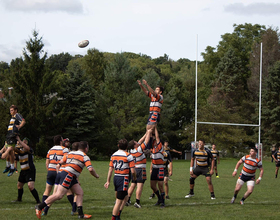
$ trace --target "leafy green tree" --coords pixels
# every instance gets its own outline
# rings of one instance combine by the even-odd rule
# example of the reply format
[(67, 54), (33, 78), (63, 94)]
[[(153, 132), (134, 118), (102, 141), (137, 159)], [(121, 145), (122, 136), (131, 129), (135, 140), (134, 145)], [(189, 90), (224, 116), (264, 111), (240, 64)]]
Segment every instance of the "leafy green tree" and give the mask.
[(73, 55), (72, 57), (69, 53), (61, 53), (59, 54), (55, 54), (50, 56), (46, 61), (46, 65), (51, 72), (56, 71), (54, 70), (59, 70), (65, 73), (66, 69), (68, 65), (69, 61), (73, 59)]
[[(52, 73), (47, 69), (45, 64), (47, 55), (43, 50), (44, 45), (41, 38), (35, 29), (32, 34), (34, 36), (26, 42), (26, 47), (23, 51), (23, 58), (18, 58), (12, 61), (10, 67), (10, 75), (9, 80), (17, 95), (15, 104), (20, 107), (20, 111), (27, 122), (24, 128), (24, 135), (28, 136), (34, 143), (38, 142), (40, 138), (47, 137), (56, 132), (59, 132), (60, 127), (55, 117), (54, 110), (58, 101), (56, 94), (59, 88), (56, 82), (57, 76)], [(37, 149), (44, 157), (47, 149), (47, 144), (46, 142), (44, 149)]]
[(264, 146), (270, 147), (272, 144), (277, 143), (279, 142), (280, 128), (280, 97), (279, 93), (280, 87), (280, 77), (279, 79), (280, 71), (280, 61), (278, 61), (274, 64), (273, 68), (270, 69), (269, 73), (269, 77), (267, 80), (267, 88), (265, 89), (263, 93), (262, 112), (262, 128), (264, 132), (263, 137), (264, 135), (263, 140)]

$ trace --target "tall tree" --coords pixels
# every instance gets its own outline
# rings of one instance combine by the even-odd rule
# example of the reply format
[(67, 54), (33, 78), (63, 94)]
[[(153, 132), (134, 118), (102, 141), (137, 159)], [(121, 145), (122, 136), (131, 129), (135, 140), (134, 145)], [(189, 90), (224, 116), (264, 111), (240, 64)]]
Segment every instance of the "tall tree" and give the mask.
[[(48, 71), (45, 64), (47, 55), (43, 50), (44, 45), (42, 39), (36, 30), (34, 30), (30, 39), (26, 43), (26, 47), (23, 51), (23, 58), (18, 58), (12, 61), (10, 67), (10, 76), (9, 80), (15, 91), (18, 94), (17, 99), (15, 104), (20, 106), (20, 111), (26, 120), (25, 133), (33, 142), (37, 143), (41, 139), (50, 135), (54, 132), (59, 130), (59, 124), (56, 124), (57, 120), (55, 118), (54, 111), (57, 100), (56, 94), (59, 88), (56, 82), (57, 76)], [(46, 149), (39, 149), (41, 152), (46, 151), (47, 147), (46, 143), (40, 143), (40, 147)]]

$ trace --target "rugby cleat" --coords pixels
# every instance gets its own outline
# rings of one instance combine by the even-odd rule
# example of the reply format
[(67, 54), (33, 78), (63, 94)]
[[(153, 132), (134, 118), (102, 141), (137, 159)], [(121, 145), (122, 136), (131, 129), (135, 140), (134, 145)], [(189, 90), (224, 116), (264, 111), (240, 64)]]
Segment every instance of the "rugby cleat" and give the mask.
[(168, 195), (164, 198), (169, 199), (170, 199), (170, 197)]
[(232, 205), (234, 203), (236, 198), (234, 197), (232, 197), (231, 202)]
[(216, 178), (219, 178), (219, 176), (216, 176)]
[(242, 200), (240, 200), (240, 204), (243, 205), (244, 205), (244, 201)]
[(89, 215), (85, 214), (83, 215), (79, 215), (79, 217), (77, 218), (82, 219), (88, 219), (92, 217), (92, 215)]
[(194, 193), (191, 194), (190, 192), (189, 194), (184, 197), (186, 198), (190, 198), (194, 196)]
[(153, 199), (155, 197), (155, 193), (152, 193), (149, 198), (149, 199)]
[(5, 173), (9, 172), (10, 168), (11, 167), (6, 167), (4, 171), (2, 172)]
[(135, 202), (134, 207), (138, 208), (142, 208), (142, 206), (140, 204), (136, 203)]
[(215, 196), (211, 196), (211, 200), (215, 200), (217, 198)]
[(7, 175), (8, 177), (12, 176), (15, 171), (15, 169), (10, 169), (8, 174)]
[(41, 219), (42, 210), (39, 209), (38, 205), (35, 206), (36, 215), (38, 219)]

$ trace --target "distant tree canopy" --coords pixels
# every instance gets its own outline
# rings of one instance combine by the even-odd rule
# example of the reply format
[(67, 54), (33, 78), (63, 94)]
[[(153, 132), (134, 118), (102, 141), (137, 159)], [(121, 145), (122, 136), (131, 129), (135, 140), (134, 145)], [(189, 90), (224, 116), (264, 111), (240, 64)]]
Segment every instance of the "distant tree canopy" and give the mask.
[[(9, 105), (16, 104), (19, 108), (19, 112), (23, 115), (27, 122), (21, 132), (21, 136), (28, 136), (32, 141), (37, 155), (44, 157), (48, 149), (52, 144), (52, 137), (57, 134), (68, 137), (71, 142), (83, 140), (88, 141), (91, 148), (90, 155), (96, 159), (109, 155), (117, 149), (117, 142), (120, 138), (133, 139), (137, 140), (144, 135), (146, 123), (149, 111), (149, 99), (140, 89), (137, 80), (145, 79), (153, 89), (158, 85), (165, 87), (161, 119), (158, 128), (162, 140), (168, 140), (172, 147), (179, 150), (189, 150), (189, 143), (194, 140), (195, 70), (196, 63), (184, 57), (174, 62), (167, 54), (154, 59), (147, 55), (127, 52), (113, 54), (113, 53), (102, 52), (95, 48), (90, 48), (85, 56), (78, 55), (73, 56), (68, 53), (62, 53), (48, 57), (44, 50), (44, 43), (38, 32), (34, 30), (23, 51), (23, 56), (12, 60), (10, 64), (0, 61), (0, 74), (1, 80), (0, 113), (0, 140), (4, 144), (9, 117)], [(278, 29), (268, 28), (257, 24), (247, 24), (233, 25), (233, 33), (225, 33), (216, 48), (208, 46), (202, 54), (204, 60), (198, 63), (198, 115), (199, 121), (207, 121), (258, 124), (258, 115), (260, 42), (263, 42), (263, 99), (261, 138), (266, 151), (278, 141), (280, 121), (279, 101), (280, 77), (280, 49)], [(258, 131), (256, 128), (212, 125), (198, 125), (198, 138), (203, 137), (207, 142), (216, 144), (219, 150), (226, 150), (231, 153), (242, 151), (257, 142)]]

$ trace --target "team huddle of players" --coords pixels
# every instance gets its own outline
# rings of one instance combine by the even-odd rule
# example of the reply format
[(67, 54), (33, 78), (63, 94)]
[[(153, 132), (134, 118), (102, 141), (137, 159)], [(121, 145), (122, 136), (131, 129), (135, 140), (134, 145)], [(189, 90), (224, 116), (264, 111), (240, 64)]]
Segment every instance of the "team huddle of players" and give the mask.
[[(146, 80), (138, 80), (138, 84), (145, 94), (151, 99), (147, 124), (145, 134), (137, 143), (134, 139), (128, 142), (125, 138), (118, 141), (118, 150), (111, 156), (107, 178), (104, 188), (108, 189), (114, 171), (114, 186), (116, 193), (116, 199), (112, 214), (112, 220), (118, 220), (125, 206), (132, 204), (130, 199), (136, 187), (136, 201), (134, 205), (137, 208), (141, 208), (140, 200), (144, 184), (147, 178), (146, 169), (146, 158), (145, 153), (149, 152), (151, 157), (150, 176), (150, 187), (153, 192), (150, 198), (157, 196), (157, 200), (156, 205), (165, 208), (165, 199), (169, 199), (168, 190), (168, 181), (173, 172), (172, 161), (169, 150), (182, 154), (181, 152), (174, 150), (168, 146), (168, 142), (162, 143), (158, 133), (157, 125), (160, 120), (161, 107), (163, 103), (163, 87), (157, 86), (154, 91), (149, 85)], [(0, 152), (2, 159), (10, 157), (10, 163), (7, 162), (7, 169), (11, 170), (11, 176), (14, 170), (12, 158), (14, 158), (13, 153), (18, 152), (21, 169), (20, 176), (18, 180), (18, 197), (16, 201), (21, 201), (23, 190), (23, 186), (26, 182), (32, 194), (38, 203), (35, 208), (36, 212), (36, 216), (40, 219), (42, 215), (47, 215), (51, 204), (60, 199), (66, 194), (69, 201), (72, 207), (71, 215), (78, 214), (78, 218), (91, 218), (92, 216), (83, 213), (83, 191), (78, 181), (78, 177), (85, 166), (93, 177), (99, 178), (90, 161), (90, 158), (86, 155), (89, 149), (88, 143), (85, 141), (76, 142), (72, 144), (72, 151), (69, 151), (69, 139), (63, 139), (61, 135), (54, 136), (54, 146), (49, 150), (46, 160), (46, 167), (48, 171), (45, 191), (41, 202), (34, 186), (36, 171), (33, 161), (33, 151), (28, 144), (29, 139), (20, 140), (19, 135), (19, 130), (25, 123), (23, 117), (19, 114), (16, 106), (11, 106), (10, 111), (12, 117), (8, 129), (7, 142)], [(194, 187), (195, 179), (201, 175), (205, 176), (211, 196), (211, 199), (215, 199), (214, 188), (210, 177), (216, 172), (216, 178), (219, 178), (217, 171), (217, 160), (219, 164), (219, 154), (214, 145), (212, 147), (212, 152), (204, 147), (204, 140), (199, 140), (197, 149), (193, 150), (190, 167), (190, 193), (184, 197), (189, 198), (194, 197)], [(244, 165), (236, 185), (233, 198), (230, 202), (234, 202), (240, 189), (245, 182), (247, 183), (247, 190), (240, 202), (242, 205), (247, 197), (252, 193), (255, 182), (255, 175), (256, 169), (260, 168), (260, 175), (256, 182), (258, 185), (263, 174), (262, 162), (256, 158), (257, 153), (255, 149), (251, 149), (250, 154), (241, 158), (238, 162), (232, 175), (235, 176), (240, 165), (244, 162)], [(17, 140), (19, 145), (19, 149), (15, 147)], [(50, 194), (53, 188), (53, 195)]]

